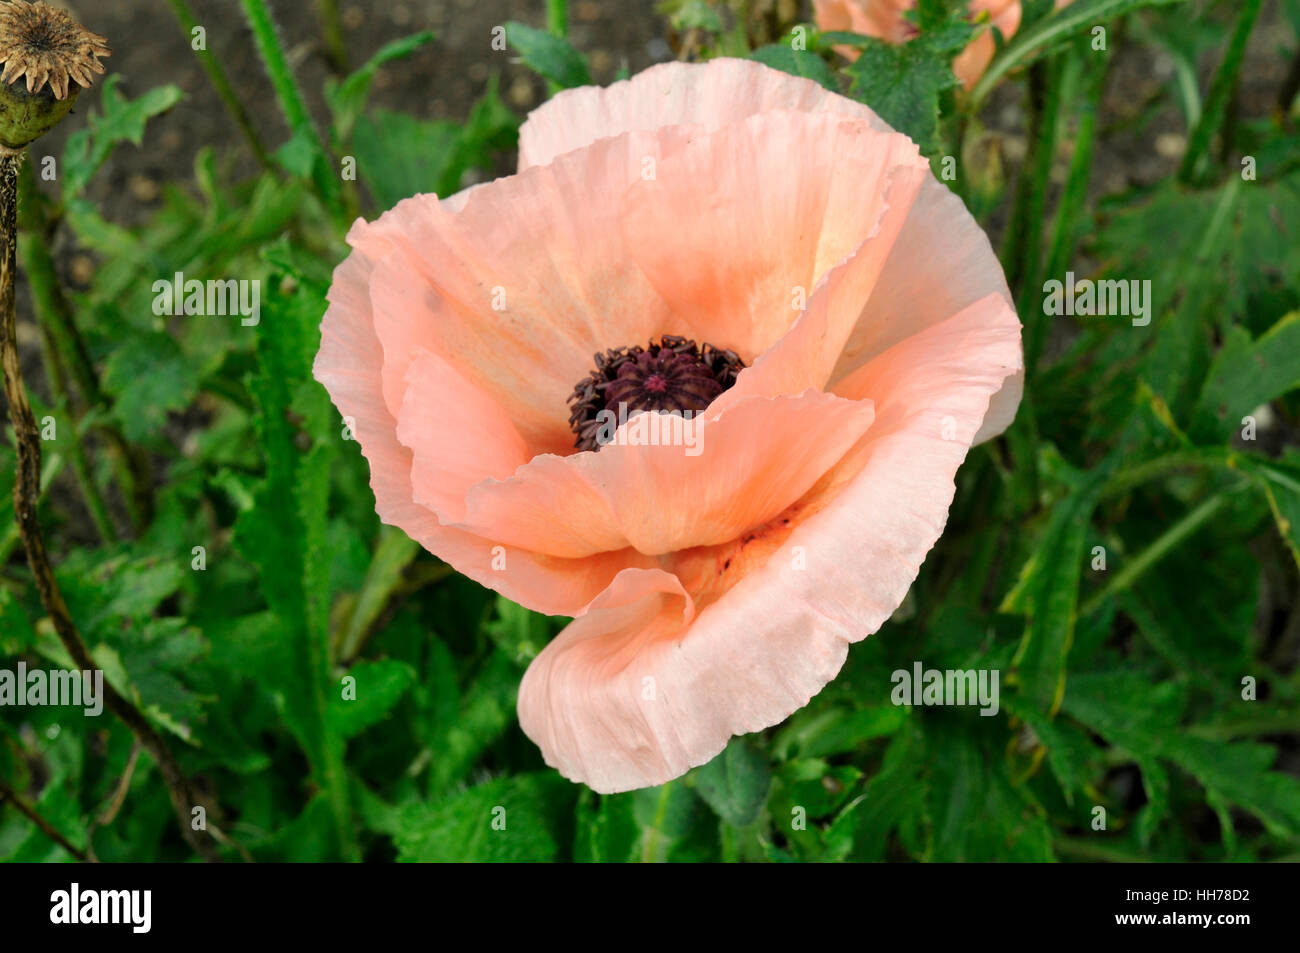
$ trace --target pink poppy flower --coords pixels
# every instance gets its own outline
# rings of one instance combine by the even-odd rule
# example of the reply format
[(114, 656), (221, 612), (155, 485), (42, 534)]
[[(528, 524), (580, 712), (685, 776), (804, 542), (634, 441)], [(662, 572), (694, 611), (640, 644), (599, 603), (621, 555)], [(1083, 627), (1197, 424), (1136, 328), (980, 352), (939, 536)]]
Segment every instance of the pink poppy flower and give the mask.
[[(753, 62), (722, 59), (703, 64), (664, 64), (609, 87), (564, 91), (530, 115), (521, 132), (519, 173), (441, 199), (416, 195), (348, 235), (353, 251), (335, 273), (314, 372), (352, 427), (368, 461), (379, 514), (471, 578), (536, 611), (576, 617), (532, 662), (519, 689), (518, 717), (550, 765), (602, 793), (660, 784), (712, 759), (732, 736), (772, 726), (808, 702), (840, 669), (850, 645), (875, 631), (899, 605), (944, 525), (958, 468), (971, 445), (1005, 429), (1022, 393), (1020, 328), (1001, 269), (982, 230), (907, 140), (862, 105)], [(627, 409), (700, 413), (634, 415), (599, 436), (592, 422), (616, 402)], [(653, 444), (644, 424), (671, 423)]]
[[(822, 31), (848, 31), (875, 37), (894, 44), (904, 43), (916, 35), (916, 27), (903, 16), (917, 5), (915, 0), (814, 0), (815, 22)], [(971, 89), (993, 59), (996, 49), (992, 28), (999, 30), (1005, 39), (1010, 39), (1020, 26), (1022, 11), (1020, 0), (970, 0), (969, 9), (972, 16), (988, 13), (992, 26), (976, 37), (953, 61), (954, 74), (967, 90)], [(859, 55), (858, 51), (850, 47), (836, 47), (837, 51), (851, 59)], [(1056, 5), (1058, 9), (1068, 4), (1069, 0), (1057, 0)]]

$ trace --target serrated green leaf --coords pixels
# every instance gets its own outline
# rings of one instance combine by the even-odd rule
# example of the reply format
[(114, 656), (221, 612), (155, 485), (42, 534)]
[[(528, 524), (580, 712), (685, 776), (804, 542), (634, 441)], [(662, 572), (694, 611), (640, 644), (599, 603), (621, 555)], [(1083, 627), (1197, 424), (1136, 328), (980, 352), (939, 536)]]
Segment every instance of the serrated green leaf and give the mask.
[(541, 862), (555, 860), (559, 849), (553, 833), (560, 815), (571, 811), (577, 789), (552, 773), (518, 775), (481, 784), (437, 802), (411, 804), (401, 809), (395, 841), (402, 862)]
[(779, 43), (761, 47), (753, 51), (750, 58), (772, 68), (803, 78), (811, 79), (833, 92), (839, 92), (839, 84), (835, 74), (821, 56), (810, 51), (796, 50), (785, 44)]
[(100, 110), (89, 109), (86, 127), (69, 136), (64, 152), (61, 178), (65, 201), (78, 195), (120, 142), (127, 141), (138, 147), (142, 142), (147, 120), (168, 110), (184, 97), (178, 86), (171, 84), (154, 88), (134, 100), (127, 100), (117, 89), (121, 79), (120, 74), (111, 74), (102, 85)]
[(894, 129), (910, 137), (928, 156), (937, 148), (940, 95), (958, 84), (951, 67), (952, 57), (968, 43), (974, 29), (966, 22), (952, 22), (903, 44), (893, 44), (874, 39), (862, 46), (860, 55), (847, 69), (851, 82), (849, 95), (869, 106)]
[(126, 436), (133, 441), (158, 440), (166, 423), (168, 412), (184, 409), (196, 395), (198, 383), (194, 367), (171, 335), (156, 333), (127, 339), (115, 349), (104, 368), (103, 387), (115, 397), (114, 415), (120, 422)]

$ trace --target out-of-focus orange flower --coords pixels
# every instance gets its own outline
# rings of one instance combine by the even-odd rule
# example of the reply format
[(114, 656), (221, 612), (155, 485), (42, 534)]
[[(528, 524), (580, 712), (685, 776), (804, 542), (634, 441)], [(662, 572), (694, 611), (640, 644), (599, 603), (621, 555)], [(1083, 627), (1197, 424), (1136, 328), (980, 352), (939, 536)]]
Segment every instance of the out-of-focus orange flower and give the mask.
[[(823, 31), (846, 31), (867, 35), (892, 43), (904, 43), (917, 34), (914, 25), (903, 15), (916, 6), (915, 0), (814, 0), (816, 25)], [(953, 61), (953, 71), (965, 88), (970, 89), (989, 66), (995, 53), (995, 41), (991, 28), (981, 33)], [(970, 0), (969, 9), (972, 17), (987, 12), (994, 27), (1009, 40), (1020, 27), (1022, 12), (1020, 0)], [(837, 47), (838, 51), (852, 60), (860, 52), (850, 47)], [(1067, 5), (1070, 0), (1057, 0), (1057, 8)]]

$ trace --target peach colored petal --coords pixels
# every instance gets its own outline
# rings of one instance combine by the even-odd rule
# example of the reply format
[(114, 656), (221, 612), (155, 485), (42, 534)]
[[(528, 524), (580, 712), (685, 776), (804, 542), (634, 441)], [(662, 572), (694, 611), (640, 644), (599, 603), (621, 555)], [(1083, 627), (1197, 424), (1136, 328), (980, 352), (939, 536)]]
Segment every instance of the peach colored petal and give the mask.
[(536, 458), (507, 481), (486, 481), (469, 491), (463, 529), (479, 533), (492, 526), (511, 544), (572, 558), (629, 546), (646, 555), (662, 555), (682, 549), (728, 541), (773, 518), (804, 494), (871, 425), (871, 403), (848, 401), (812, 390), (803, 395), (744, 400), (716, 418), (700, 418), (686, 425), (700, 452), (692, 456), (687, 447), (623, 445), (619, 441), (638, 425), (636, 416), (618, 430), (615, 441), (596, 452)]
[[(531, 113), (520, 132), (520, 169), (551, 162), (560, 155), (626, 132), (687, 122), (708, 132), (766, 110), (793, 109), (815, 114), (826, 113), (860, 119), (883, 131), (893, 131), (869, 108), (830, 91), (810, 80), (794, 77), (749, 61), (720, 58), (703, 64), (665, 63), (605, 88), (587, 87), (562, 92)], [(996, 291), (1011, 301), (1000, 264), (984, 233), (957, 196), (931, 175), (927, 175), (873, 293), (831, 377), (840, 378), (882, 349)], [(1013, 418), (1023, 390), (1023, 374), (1010, 377), (1003, 392), (995, 397), (978, 443), (1002, 432)], [(892, 332), (881, 336), (881, 323)]]
[(657, 682), (662, 657), (674, 655), (681, 648), (677, 640), (692, 616), (691, 601), (674, 576), (660, 570), (627, 570), (532, 661), (520, 684), (517, 707), (521, 728), (540, 747), (547, 762), (572, 780), (580, 780), (599, 792), (610, 793), (644, 786), (644, 777), (673, 777), (681, 773), (698, 743), (693, 724), (677, 717), (679, 709), (666, 703)]
[(382, 398), (381, 383), (383, 352), (373, 329), (368, 287), (372, 279), (373, 262), (361, 252), (354, 252), (337, 268), (329, 294), (330, 305), (321, 323), (322, 343), (313, 368), (314, 376), (326, 387), (341, 415), (352, 424), (351, 428), (370, 467), (370, 481), (381, 520), (398, 527), (429, 550), (471, 578), (538, 612), (567, 615), (577, 612), (603, 590), (621, 569), (649, 562), (631, 551), (605, 553), (578, 561), (541, 556), (442, 525), (432, 510), (415, 502), (411, 480), (413, 456), (396, 438), (396, 423)]
[(841, 668), (848, 646), (875, 631), (898, 607), (943, 527), (954, 490), (953, 477), (986, 413), (988, 399), (1020, 363), (1020, 323), (1006, 302), (995, 294), (880, 353), (849, 380), (855, 394), (879, 401), (877, 420), (855, 448), (853, 460), (840, 463), (842, 480), (830, 480), (778, 549), (690, 620), (692, 604), (674, 575), (626, 574), (538, 655), (523, 678), (518, 702), (521, 725), (560, 773), (606, 793), (662, 783), (716, 756), (731, 736), (768, 728), (807, 703)]
[[(502, 481), (484, 481), (471, 490), (466, 501), (466, 511), (459, 525), (469, 531), (491, 526), (513, 545), (566, 558), (577, 558), (601, 552), (624, 549), (630, 545), (604, 492), (581, 462), (598, 454), (585, 452), (568, 456), (548, 454), (535, 457), (511, 477)], [(601, 449), (600, 455), (620, 448)]]
[[(749, 363), (788, 330), (819, 279), (857, 249), (876, 230), (887, 206), (903, 212), (927, 165), (907, 137), (875, 131), (867, 122), (826, 113), (814, 114), (775, 110), (749, 117), (692, 140), (660, 162), (654, 178), (637, 182), (627, 191), (622, 220), (625, 246), (670, 308), (694, 326), (708, 328), (705, 338), (714, 345), (734, 349)], [(910, 184), (886, 192), (896, 172)], [(709, 182), (707, 206), (701, 209), (701, 182)]]
[[(831, 377), (832, 382), (842, 379), (874, 357), (913, 334), (955, 314), (990, 295), (998, 295), (1010, 305), (1012, 300), (1000, 265), (985, 233), (968, 213), (960, 198), (929, 176), (911, 208), (855, 330), (851, 333)], [(1023, 374), (1012, 375), (990, 405), (989, 416), (976, 442), (982, 442), (1002, 432), (1013, 420), (1023, 389)]]
[(504, 479), (530, 460), (528, 448), (502, 406), (463, 377), (452, 365), (431, 351), (419, 351), (407, 374), (407, 388), (397, 420), (397, 440), (411, 449), (413, 457), (412, 480), (415, 501), (433, 509), (444, 523), (454, 523), (464, 516), (465, 495), (471, 486), (488, 477)]
[(551, 163), (560, 155), (627, 132), (690, 124), (708, 132), (753, 115), (776, 110), (836, 114), (865, 120), (880, 131), (893, 132), (870, 108), (836, 94), (815, 83), (746, 60), (719, 58), (701, 64), (663, 63), (607, 87), (583, 87), (562, 91), (529, 114), (520, 131), (519, 169)]
[(828, 383), (849, 337), (860, 322), (871, 321), (870, 297), (927, 174), (925, 164), (895, 166), (880, 189), (886, 204), (873, 230), (853, 253), (821, 278), (793, 326), (738, 377), (734, 386), (711, 404), (711, 410), (720, 411), (750, 396), (798, 393), (809, 387), (822, 388)]
[(563, 452), (573, 448), (565, 401), (576, 382), (590, 370), (594, 352), (647, 339), (653, 333), (693, 333), (693, 329), (674, 316), (622, 248), (618, 218), (619, 201), (630, 182), (640, 177), (645, 160), (657, 160), (663, 147), (691, 134), (690, 129), (675, 129), (627, 134), (570, 155), (550, 165), (484, 184), (459, 195), (454, 205), (425, 195), (402, 201), (373, 225), (357, 224), (348, 239), (378, 263), (371, 291), (376, 332), (384, 348), (384, 393), (391, 414), (399, 414), (408, 369), (421, 349), (438, 354), (469, 381), (505, 408), (532, 452)]

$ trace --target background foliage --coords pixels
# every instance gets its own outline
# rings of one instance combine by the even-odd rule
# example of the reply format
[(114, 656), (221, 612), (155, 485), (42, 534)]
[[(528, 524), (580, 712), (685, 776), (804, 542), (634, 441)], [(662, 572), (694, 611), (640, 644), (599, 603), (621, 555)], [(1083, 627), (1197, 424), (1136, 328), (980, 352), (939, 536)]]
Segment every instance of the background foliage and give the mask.
[[(970, 95), (958, 88), (947, 63), (979, 28), (944, 0), (921, 0), (918, 39), (902, 47), (807, 29), (805, 50), (790, 42), (811, 12), (789, 2), (663, 2), (664, 33), (682, 57), (750, 56), (863, 100), (917, 140), (936, 163), (956, 157), (954, 187), (1000, 242), (1025, 327), (1029, 380), (1018, 421), (1003, 438), (974, 450), (961, 474), (948, 528), (896, 618), (851, 652), (842, 675), (783, 725), (736, 741), (714, 762), (662, 788), (602, 798), (555, 775), (518, 728), (513, 701), (523, 668), (565, 621), (533, 615), (460, 577), (376, 517), (363, 458), (310, 371), (328, 282), (348, 223), (419, 191), (449, 192), (509, 165), (520, 118), (494, 81), (459, 122), (368, 106), (375, 78), (439, 39), (427, 31), (387, 45), (324, 89), (329, 125), (314, 121), (264, 0), (240, 0), (265, 86), (284, 114), (279, 146), (265, 145), (226, 99), (244, 139), (201, 150), (189, 178), (167, 183), (157, 213), (129, 225), (109, 219), (87, 191), (120, 149), (139, 146), (151, 117), (185, 104), (172, 84), (127, 97), (114, 75), (84, 98), (51, 183), (28, 168), (21, 254), (32, 333), (22, 342), (38, 417), (53, 416), (41, 514), (73, 616), (109, 680), (148, 714), (200, 785), (226, 857), (265, 860), (1268, 860), (1300, 857), (1300, 449), (1300, 137), (1296, 136), (1300, 3), (1080, 0), (1054, 14), (1050, 0), (1027, 0), (1023, 25)], [(0, 779), (76, 850), (105, 861), (189, 859), (155, 766), (122, 724), (64, 708), (0, 708)], [(8, 506), (0, 509), (0, 668), (68, 664), (39, 604)], [(889, 673), (920, 660), (927, 668), (1000, 669), (1004, 679), (999, 715), (891, 705)], [(1152, 280), (1153, 322), (1043, 316), (1041, 282), (1071, 269), (1083, 277)], [(189, 278), (262, 279), (261, 324), (220, 317), (155, 317), (152, 284), (179, 271)], [(512, 50), (554, 90), (590, 81), (589, 59), (565, 39), (565, 4), (505, 27)], [(0, 858), (65, 861), (73, 855), (10, 803), (0, 806)], [(1176, 147), (1165, 174), (1139, 184), (1104, 175), (1124, 141), (1154, 142), (1159, 127)], [(72, 290), (50, 252), (56, 237), (95, 257), (93, 278)], [(1132, 69), (1160, 76), (1150, 99), (1116, 117)], [(1243, 76), (1264, 67), (1278, 76), (1276, 100), (1243, 97)], [(0, 444), (0, 489), (7, 498), (14, 471), (11, 430)], [(225, 77), (219, 50), (193, 53), (219, 90)], [(494, 806), (508, 809), (508, 833), (489, 829)], [(168, 2), (184, 29), (195, 22), (186, 2)], [(863, 50), (852, 66), (830, 49), (845, 44)], [(355, 159), (359, 182), (339, 176), (345, 156)], [(356, 702), (341, 700), (344, 676), (355, 679)], [(230, 150), (253, 172), (232, 172)]]

